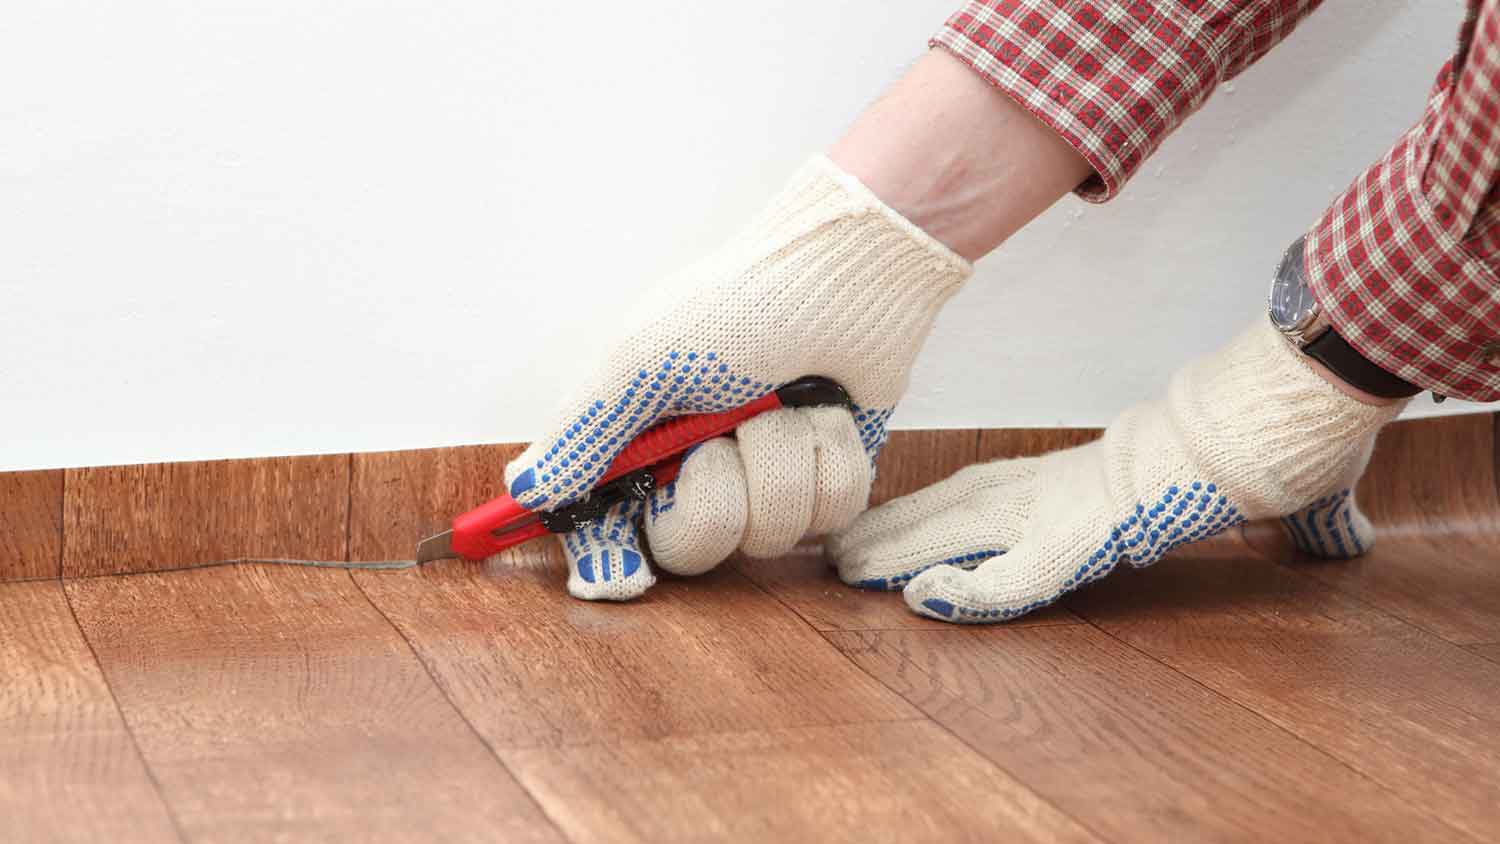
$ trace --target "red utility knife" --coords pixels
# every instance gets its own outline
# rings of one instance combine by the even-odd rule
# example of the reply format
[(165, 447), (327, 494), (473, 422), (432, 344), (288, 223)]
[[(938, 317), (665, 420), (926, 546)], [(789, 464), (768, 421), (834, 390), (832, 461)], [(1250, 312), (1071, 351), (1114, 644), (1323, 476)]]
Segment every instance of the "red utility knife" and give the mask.
[(680, 468), (683, 453), (693, 446), (729, 432), (742, 423), (766, 411), (787, 407), (838, 405), (853, 409), (848, 393), (835, 381), (815, 375), (798, 379), (744, 406), (717, 413), (675, 417), (657, 424), (634, 439), (622, 450), (586, 498), (549, 512), (529, 511), (505, 494), (453, 519), (451, 529), (423, 540), (417, 548), (417, 563), (454, 556), (476, 561), (544, 534), (569, 532), (589, 524), (626, 498), (645, 499), (653, 490), (674, 480)]

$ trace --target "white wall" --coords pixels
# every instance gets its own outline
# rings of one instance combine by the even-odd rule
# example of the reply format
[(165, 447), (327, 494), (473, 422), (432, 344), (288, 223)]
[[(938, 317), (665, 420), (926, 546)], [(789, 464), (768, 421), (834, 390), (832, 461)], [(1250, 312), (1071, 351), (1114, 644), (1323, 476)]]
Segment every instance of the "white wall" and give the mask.
[[(591, 363), (610, 318), (646, 280), (699, 254), (755, 209), (808, 153), (820, 149), (909, 62), (958, 0), (804, 0), (538, 3), (288, 0), (11, 0), (0, 40), (0, 469), (409, 447), (526, 439), (560, 395)], [(1121, 201), (1099, 209), (1070, 198), (992, 257), (942, 320), (896, 420), (900, 427), (1095, 425), (1163, 384), (1167, 372), (1261, 313), (1269, 274), (1283, 246), (1420, 112), (1427, 86), (1455, 38), (1457, 0), (1332, 0), (1284, 46), (1222, 93), (1152, 160)]]

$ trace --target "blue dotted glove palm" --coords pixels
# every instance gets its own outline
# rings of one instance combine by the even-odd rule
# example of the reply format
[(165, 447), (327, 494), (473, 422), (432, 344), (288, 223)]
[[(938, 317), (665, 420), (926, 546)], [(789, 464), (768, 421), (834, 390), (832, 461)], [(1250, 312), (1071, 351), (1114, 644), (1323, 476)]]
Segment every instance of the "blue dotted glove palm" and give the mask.
[(1374, 540), (1349, 491), (1367, 463), (1377, 430), (1400, 412), (1401, 404), (1377, 408), (1352, 400), (1321, 379), (1268, 323), (1257, 324), (1219, 352), (1184, 368), (1173, 378), (1166, 400), (1139, 404), (1115, 419), (1099, 442), (1037, 458), (1001, 461), (966, 468), (943, 482), (863, 514), (829, 546), (843, 580), (866, 588), (903, 589), (908, 605), (918, 613), (947, 621), (983, 623), (1019, 617), (1111, 572), (1119, 563), (1148, 566), (1173, 548), (1211, 536), (1247, 519), (1289, 515), (1301, 528), (1300, 546), (1329, 557), (1361, 552)]
[(811, 161), (756, 220), (723, 248), (665, 285), (672, 292), (632, 336), (613, 350), (592, 382), (568, 401), (547, 432), (505, 469), (510, 495), (527, 509), (553, 509), (584, 497), (625, 444), (657, 421), (675, 415), (718, 411), (743, 404), (803, 375), (822, 375), (843, 384), (856, 405), (852, 418), (846, 411), (775, 410), (740, 428), (738, 441), (722, 440), (689, 456), (675, 487), (659, 491), (640, 513), (622, 506), (607, 519), (609, 526), (565, 541), (572, 593), (583, 598), (627, 599), (641, 593), (653, 580), (640, 548), (636, 522), (644, 517), (651, 547), (665, 549), (677, 571), (704, 571), (738, 546), (762, 555), (785, 552), (805, 531), (841, 528), (862, 507), (869, 485), (869, 465), (885, 438), (885, 422), (906, 387), (912, 363), (938, 311), (971, 272), (966, 262), (881, 203), (872, 193), (824, 158)]

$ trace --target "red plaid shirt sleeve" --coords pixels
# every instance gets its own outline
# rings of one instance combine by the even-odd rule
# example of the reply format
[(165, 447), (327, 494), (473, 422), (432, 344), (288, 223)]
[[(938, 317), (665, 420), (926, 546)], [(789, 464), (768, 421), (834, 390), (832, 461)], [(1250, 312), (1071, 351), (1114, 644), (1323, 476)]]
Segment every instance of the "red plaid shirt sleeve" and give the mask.
[[(1471, 0), (1456, 56), (1440, 74), (1424, 117), (1334, 202), (1308, 235), (1305, 261), (1314, 292), (1342, 336), (1373, 361), (1413, 383), (1444, 395), (1480, 401), (1500, 400), (1500, 59), (1500, 0)], [(1320, 4), (1318, 0), (972, 0), (950, 18), (931, 43), (957, 56), (1066, 139), (1096, 170), (1077, 192), (1093, 202), (1111, 199), (1161, 142), (1224, 82), (1259, 59)]]
[(1444, 395), (1485, 402), (1500, 400), (1500, 173), (1500, 0), (1477, 0), (1470, 5), (1455, 57), (1440, 71), (1422, 119), (1398, 140), (1390, 152), (1356, 179), (1315, 224), (1308, 235), (1304, 261), (1313, 290), (1340, 335), (1370, 359), (1411, 382)]
[(1102, 202), (1112, 197), (1170, 133), (1207, 100), (1217, 85), (1242, 71), (1284, 38), (1322, 0), (1179, 0), (1175, 2), (1132, 0), (972, 0), (950, 18), (930, 43), (950, 51), (1056, 131), (1092, 165), (1096, 174), (1077, 191), (1087, 200)]

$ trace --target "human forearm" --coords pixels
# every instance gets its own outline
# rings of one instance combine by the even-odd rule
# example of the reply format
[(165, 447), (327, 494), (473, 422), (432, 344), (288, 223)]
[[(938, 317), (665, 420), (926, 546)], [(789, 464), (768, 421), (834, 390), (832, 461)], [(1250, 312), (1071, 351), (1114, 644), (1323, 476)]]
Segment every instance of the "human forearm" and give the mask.
[(970, 261), (985, 255), (1091, 174), (1088, 163), (1062, 139), (953, 56), (936, 49), (926, 55), (878, 101), (866, 110), (829, 152), (829, 157), (902, 215)]

